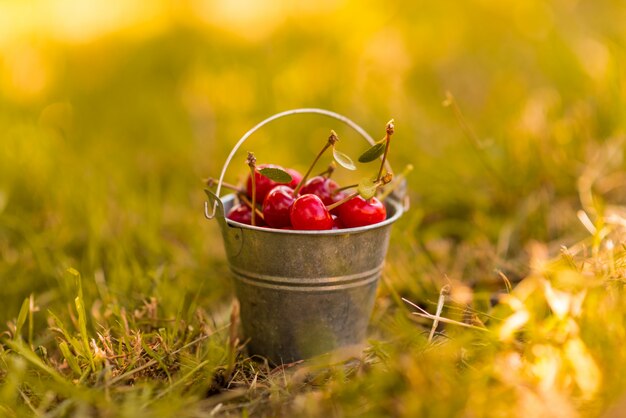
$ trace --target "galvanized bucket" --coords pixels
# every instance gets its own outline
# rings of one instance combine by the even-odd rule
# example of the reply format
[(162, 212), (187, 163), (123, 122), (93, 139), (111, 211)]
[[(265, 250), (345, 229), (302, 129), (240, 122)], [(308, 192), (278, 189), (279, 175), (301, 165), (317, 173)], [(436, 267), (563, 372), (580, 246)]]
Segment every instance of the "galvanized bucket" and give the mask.
[(373, 145), (373, 139), (353, 122), (339, 114), (321, 109), (296, 109), (277, 114), (260, 123), (245, 134), (235, 146), (224, 166), (215, 194), (209, 193), (209, 202), (205, 202), (205, 216), (210, 219), (216, 218), (219, 223), (230, 268), (234, 275), (236, 295), (239, 301), (241, 322), (250, 354), (262, 355), (277, 365), (315, 356), (342, 347), (361, 343), (365, 337), (379, 279), (388, 247), (391, 226), (402, 214), (405, 208), (401, 198), (393, 195), (386, 199), (387, 219), (377, 224), (356, 228), (322, 231), (301, 231), (272, 229), (246, 225), (226, 219), (225, 215), (234, 204), (234, 195), (219, 197), (221, 186), (226, 169), (237, 149), (249, 136), (266, 123), (284, 116), (300, 113), (315, 113), (330, 116), (348, 124)]

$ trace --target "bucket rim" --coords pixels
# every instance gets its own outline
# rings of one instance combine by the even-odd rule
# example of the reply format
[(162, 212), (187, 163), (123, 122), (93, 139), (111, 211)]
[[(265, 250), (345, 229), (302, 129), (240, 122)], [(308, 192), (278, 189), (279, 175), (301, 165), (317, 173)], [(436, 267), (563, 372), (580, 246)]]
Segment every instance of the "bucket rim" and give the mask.
[[(268, 233), (275, 233), (289, 235), (311, 235), (315, 236), (320, 235), (326, 236), (352, 234), (363, 232), (384, 227), (395, 222), (401, 217), (404, 212), (404, 205), (395, 199), (389, 197), (383, 202), (392, 206), (395, 211), (393, 215), (381, 222), (360, 227), (325, 230), (298, 230), (280, 229), (268, 227), (262, 227), (245, 224), (231, 220), (225, 217), (224, 219), (228, 227), (233, 227)], [(220, 199), (223, 205), (235, 199), (235, 193), (223, 196)]]

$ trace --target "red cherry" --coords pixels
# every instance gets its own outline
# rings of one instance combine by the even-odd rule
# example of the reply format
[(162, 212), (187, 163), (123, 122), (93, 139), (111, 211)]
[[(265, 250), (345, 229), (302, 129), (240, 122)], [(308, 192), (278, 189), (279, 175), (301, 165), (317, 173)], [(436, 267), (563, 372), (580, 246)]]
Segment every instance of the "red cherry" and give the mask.
[(319, 175), (308, 180), (301, 189), (301, 194), (313, 194), (319, 197), (325, 205), (329, 205), (341, 199), (336, 198), (339, 193), (333, 194), (333, 191), (339, 188), (338, 184), (333, 180)]
[[(347, 197), (347, 195), (344, 191), (340, 191), (333, 194), (332, 195), (332, 202), (331, 204), (342, 200)], [(338, 215), (338, 211), (340, 206), (334, 208), (329, 212), (333, 215), (339, 216)]]
[(333, 221), (333, 225), (332, 230), (341, 229), (345, 228), (343, 224), (337, 215), (332, 214), (332, 210), (331, 212), (331, 216)]
[(332, 229), (333, 225), (332, 217), (322, 201), (318, 196), (311, 194), (304, 194), (297, 198), (293, 203), (290, 213), (291, 223), (296, 230), (327, 230)]
[(294, 189), (299, 184), (303, 177), (301, 173), (294, 169), (288, 168), (284, 170), (291, 175), (292, 179), (292, 181), (286, 185)]
[[(271, 190), (273, 188), (279, 184), (261, 174), (257, 171), (263, 168), (277, 168), (283, 170), (285, 170), (280, 166), (272, 164), (261, 164), (256, 167), (255, 175), (256, 195), (256, 203), (262, 204), (264, 200), (267, 195)], [(252, 199), (252, 184), (251, 175), (248, 175), (246, 183), (246, 193), (249, 198)]]
[(246, 205), (241, 204), (237, 204), (231, 208), (226, 217), (231, 220), (245, 224), (251, 224), (251, 209)]
[[(250, 207), (244, 204), (237, 204), (231, 208), (227, 215), (228, 219), (244, 224), (251, 225), (251, 211)], [(265, 224), (261, 218), (257, 216), (255, 219), (256, 226), (265, 226)]]
[(382, 221), (386, 219), (386, 211), (385, 207), (378, 199), (374, 197), (368, 200), (363, 199), (362, 197), (357, 195), (357, 196), (342, 204), (337, 208), (339, 218), (343, 225), (348, 228), (364, 226), (374, 224)]
[(295, 199), (293, 193), (293, 189), (286, 185), (277, 185), (267, 195), (263, 203), (263, 213), (266, 223), (273, 228), (283, 228), (291, 225), (290, 218), (290, 209)]

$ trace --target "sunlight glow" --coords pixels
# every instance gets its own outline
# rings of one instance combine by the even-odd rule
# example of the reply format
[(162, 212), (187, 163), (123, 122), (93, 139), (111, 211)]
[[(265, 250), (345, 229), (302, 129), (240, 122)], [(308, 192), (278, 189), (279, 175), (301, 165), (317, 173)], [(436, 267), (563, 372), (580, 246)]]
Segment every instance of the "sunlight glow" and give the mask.
[(129, 28), (145, 32), (149, 27), (162, 24), (166, 10), (166, 2), (162, 1), (143, 2), (139, 1), (110, 0), (105, 2), (99, 1), (63, 0), (39, 0), (26, 2), (15, 1), (3, 2), (0, 6), (0, 47), (25, 37), (38, 36), (65, 42), (88, 42), (106, 34)]

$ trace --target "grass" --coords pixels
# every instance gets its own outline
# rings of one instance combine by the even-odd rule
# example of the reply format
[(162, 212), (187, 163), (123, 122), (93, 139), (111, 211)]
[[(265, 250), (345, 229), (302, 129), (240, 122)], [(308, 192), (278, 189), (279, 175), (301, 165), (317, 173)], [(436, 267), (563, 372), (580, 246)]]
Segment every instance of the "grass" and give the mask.
[[(521, 2), (505, 6), (484, 2), (397, 3), (319, 5), (320, 10), (286, 9), (277, 19), (270, 8), (252, 24), (229, 14), (207, 23), (196, 10), (162, 8), (157, 29), (138, 25), (76, 41), (58, 26), (14, 28), (0, 46), (0, 216), (0, 415), (49, 417), (344, 416), (622, 416), (624, 411), (626, 318), (626, 215), (625, 198), (623, 9), (615, 2), (588, 4)], [(409, 163), (415, 168), (407, 177), (412, 208), (395, 227), (365, 346), (277, 367), (247, 355), (239, 327), (232, 285), (217, 225), (202, 218), (203, 178), (217, 176), (232, 145), (250, 127), (276, 111), (311, 105), (348, 115), (376, 137), (388, 119), (395, 118), (396, 130), (389, 160), (398, 172)], [(251, 139), (257, 160), (304, 167), (333, 128), (341, 139), (341, 150), (355, 158), (363, 149), (356, 135), (324, 118), (304, 117), (271, 125)], [(226, 176), (234, 184), (246, 173), (244, 149)]]

